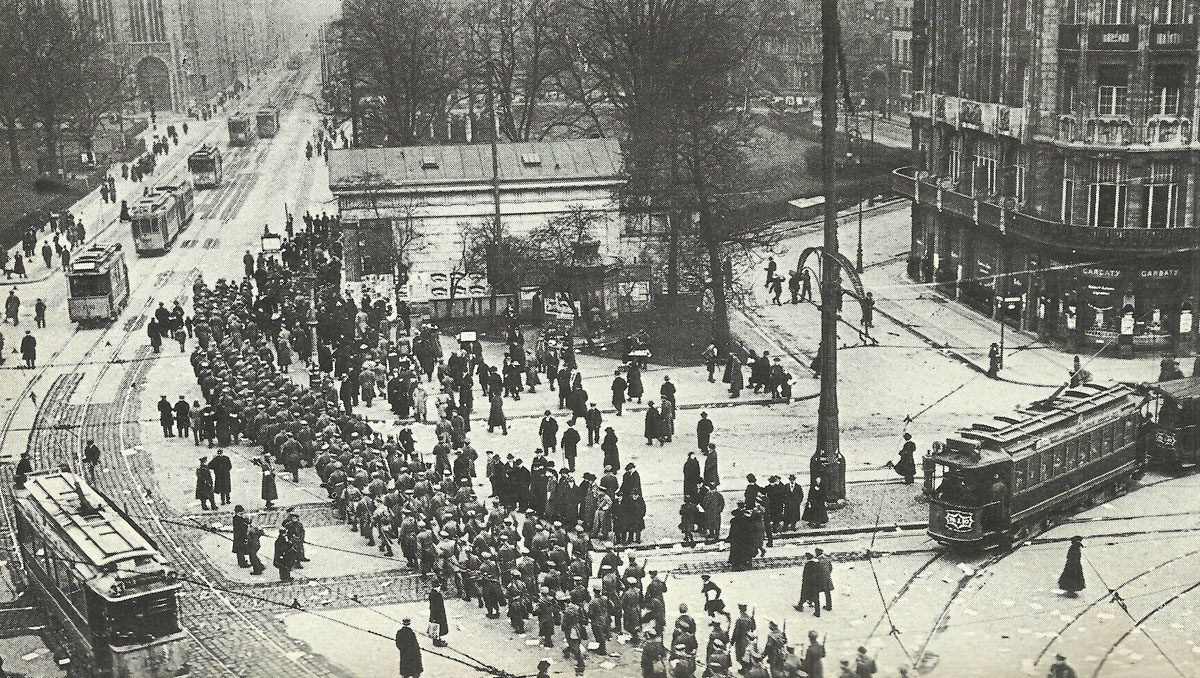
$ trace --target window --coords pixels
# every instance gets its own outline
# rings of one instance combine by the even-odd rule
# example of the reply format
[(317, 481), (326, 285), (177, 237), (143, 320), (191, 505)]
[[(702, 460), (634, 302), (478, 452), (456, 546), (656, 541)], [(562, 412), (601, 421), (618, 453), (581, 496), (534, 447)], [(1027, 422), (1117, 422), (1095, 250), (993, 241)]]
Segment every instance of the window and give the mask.
[(1184, 4), (1183, 0), (1155, 0), (1153, 19), (1154, 23), (1167, 24), (1171, 24), (1184, 23)]
[(985, 191), (991, 194), (997, 193), (998, 142), (982, 139), (977, 144), (974, 159), (974, 164), (973, 189), (977, 191)]
[(1077, 86), (1077, 67), (1075, 63), (1071, 62), (1064, 62), (1061, 67), (1059, 89), (1059, 103), (1058, 112), (1066, 114), (1071, 113), (1076, 108)]
[(142, 0), (129, 0), (129, 9), (130, 31), (131, 42), (146, 42), (148, 36), (146, 22), (145, 10)]
[(1125, 226), (1125, 218), (1127, 191), (1123, 168), (1119, 161), (1096, 161), (1094, 177), (1089, 187), (1089, 227), (1117, 228)]
[(1039, 484), (1042, 479), (1040, 455), (1036, 453), (1027, 459), (1029, 476), (1028, 481), (1029, 486), (1035, 486)]
[(1114, 24), (1129, 23), (1129, 16), (1131, 3), (1130, 0), (1101, 0), (1101, 23), (1106, 24)]
[(1013, 187), (1012, 194), (1018, 203), (1022, 204), (1026, 201), (1025, 190), (1025, 184), (1027, 159), (1024, 153), (1018, 152), (1015, 156), (1015, 164), (1013, 168)]
[(1182, 94), (1185, 79), (1185, 71), (1182, 64), (1161, 64), (1154, 67), (1152, 78), (1151, 101), (1151, 113), (1165, 115), (1180, 115)]
[(1062, 188), (1062, 200), (1060, 212), (1062, 222), (1069, 224), (1073, 222), (1074, 181), (1069, 178), (1064, 178)]
[(1097, 81), (1097, 113), (1101, 115), (1124, 115), (1126, 111), (1128, 92), (1128, 66), (1115, 64), (1099, 65)]
[(1176, 178), (1175, 165), (1168, 163), (1151, 163), (1149, 181), (1143, 186), (1143, 194), (1144, 210), (1146, 217), (1145, 228), (1174, 228), (1177, 224), (1176, 216), (1178, 205), (1178, 184)]
[(1077, 0), (1065, 0), (1062, 6), (1062, 24), (1075, 24), (1079, 23), (1078, 18)]
[(947, 172), (950, 177), (957, 179), (960, 177), (962, 168), (962, 138), (958, 136), (952, 136), (949, 141), (949, 156)]
[(1023, 490), (1027, 485), (1027, 481), (1026, 472), (1027, 464), (1026, 460), (1019, 460), (1014, 465), (1014, 475), (1013, 490), (1018, 491)]

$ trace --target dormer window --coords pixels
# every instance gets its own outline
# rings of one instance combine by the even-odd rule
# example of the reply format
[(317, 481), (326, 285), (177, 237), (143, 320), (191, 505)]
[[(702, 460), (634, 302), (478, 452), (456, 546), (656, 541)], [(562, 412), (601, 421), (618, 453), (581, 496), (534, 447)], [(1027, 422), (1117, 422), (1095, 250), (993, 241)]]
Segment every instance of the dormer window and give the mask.
[(521, 161), (524, 166), (529, 167), (541, 166), (541, 160), (539, 154), (535, 152), (527, 152), (521, 154)]
[(431, 156), (423, 156), (421, 160), (421, 168), (425, 170), (433, 169), (437, 169), (439, 166), (438, 162), (435, 157)]

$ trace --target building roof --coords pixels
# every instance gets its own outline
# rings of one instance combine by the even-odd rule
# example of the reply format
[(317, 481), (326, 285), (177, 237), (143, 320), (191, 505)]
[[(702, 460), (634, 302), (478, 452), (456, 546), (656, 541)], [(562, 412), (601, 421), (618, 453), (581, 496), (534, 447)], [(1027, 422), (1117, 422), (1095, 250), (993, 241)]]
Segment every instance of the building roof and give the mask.
[[(335, 192), (352, 192), (363, 187), (364, 179), (372, 179), (371, 184), (377, 188), (398, 188), (480, 183), (492, 181), (492, 158), (489, 144), (462, 144), (454, 145), (332, 150), (328, 155), (330, 188)], [(500, 181), (504, 183), (522, 182), (613, 181), (623, 179), (623, 163), (619, 143), (613, 139), (575, 140), (497, 144)]]

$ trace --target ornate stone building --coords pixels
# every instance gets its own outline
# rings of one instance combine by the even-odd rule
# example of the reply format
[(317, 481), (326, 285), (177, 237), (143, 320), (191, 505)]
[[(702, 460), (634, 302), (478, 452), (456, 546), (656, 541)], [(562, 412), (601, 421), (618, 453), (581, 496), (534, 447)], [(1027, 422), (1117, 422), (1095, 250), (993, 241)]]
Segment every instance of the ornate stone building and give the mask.
[(1136, 352), (1186, 353), (1198, 347), (1197, 301), (1200, 297), (1200, 237), (1196, 199), (1198, 122), (1196, 0), (937, 0), (915, 0), (913, 14), (913, 163), (896, 173), (896, 190), (913, 199), (909, 274), (917, 280), (936, 284), (963, 303), (1051, 340), (1086, 350), (1132, 355)]
[(112, 58), (131, 72), (137, 87), (137, 98), (130, 106), (137, 110), (184, 110), (212, 101), (222, 93), (237, 90), (287, 51), (286, 46), (297, 26), (287, 0), (61, 0), (73, 4), (81, 20), (92, 24), (112, 49)]

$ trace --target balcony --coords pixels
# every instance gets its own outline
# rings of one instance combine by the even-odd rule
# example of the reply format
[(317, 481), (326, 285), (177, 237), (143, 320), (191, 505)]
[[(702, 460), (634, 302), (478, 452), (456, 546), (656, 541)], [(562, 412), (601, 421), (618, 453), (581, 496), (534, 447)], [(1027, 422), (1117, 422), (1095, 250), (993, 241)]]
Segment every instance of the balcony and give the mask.
[(1088, 49), (1095, 51), (1136, 51), (1138, 47), (1138, 26), (1134, 24), (1095, 24), (1088, 26)]
[(1151, 51), (1162, 52), (1187, 52), (1195, 50), (1196, 40), (1196, 26), (1192, 24), (1155, 24), (1151, 26), (1149, 47)]
[(916, 168), (906, 167), (893, 171), (893, 191), (922, 204), (975, 221), (983, 226), (991, 227), (1041, 246), (1061, 251), (1108, 253), (1118, 251), (1122, 254), (1167, 254), (1200, 245), (1200, 228), (1147, 229), (1143, 228), (1097, 228), (1049, 220), (1014, 210), (1010, 200), (1007, 204), (965, 195), (942, 185), (936, 177), (918, 175)]

